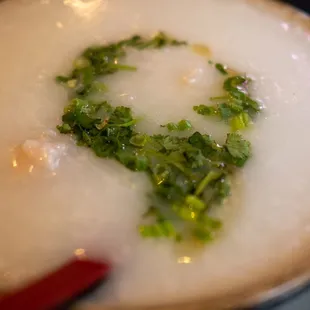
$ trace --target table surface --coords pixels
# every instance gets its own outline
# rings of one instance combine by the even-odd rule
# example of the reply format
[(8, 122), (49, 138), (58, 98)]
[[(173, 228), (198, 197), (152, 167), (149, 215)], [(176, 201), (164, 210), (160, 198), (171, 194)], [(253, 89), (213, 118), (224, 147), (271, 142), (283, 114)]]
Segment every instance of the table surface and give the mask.
[(307, 291), (303, 293), (299, 296), (290, 301), (286, 302), (281, 306), (279, 306), (271, 309), (274, 310), (309, 310), (310, 308), (310, 292), (308, 289)]

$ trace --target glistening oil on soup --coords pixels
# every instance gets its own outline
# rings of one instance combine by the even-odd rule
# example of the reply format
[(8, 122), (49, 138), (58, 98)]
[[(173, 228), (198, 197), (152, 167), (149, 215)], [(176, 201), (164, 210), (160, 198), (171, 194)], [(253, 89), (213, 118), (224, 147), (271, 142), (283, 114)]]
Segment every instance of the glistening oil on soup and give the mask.
[[(84, 252), (91, 257), (110, 259), (115, 268), (110, 281), (104, 290), (98, 292), (97, 298), (108, 303), (159, 303), (203, 296), (223, 295), (232, 289), (237, 293), (242, 286), (251, 286), (280, 274), (283, 268), (291, 268), (298, 259), (299, 248), (305, 248), (310, 213), (307, 209), (307, 159), (310, 151), (299, 135), (309, 127), (307, 119), (309, 95), (306, 82), (310, 64), (308, 56), (309, 44), (303, 33), (283, 26), (281, 21), (261, 12), (242, 1), (189, 1), (150, 2), (118, 0), (114, 1), (66, 2), (15, 1), (1, 4), (0, 15), (1, 24), (0, 37), (6, 43), (0, 51), (2, 67), (0, 93), (2, 112), (0, 116), (0, 127), (3, 133), (1, 141), (1, 195), (2, 199), (0, 232), (2, 236), (0, 243), (2, 253), (0, 261), (1, 274), (0, 285), (5, 291), (28, 282), (61, 264), (76, 253)], [(59, 125), (68, 99), (68, 91), (54, 82), (54, 76), (68, 74), (76, 57), (88, 46), (107, 44), (137, 34), (148, 37), (161, 30), (175, 38), (206, 47), (211, 53), (207, 58), (188, 47), (167, 47), (160, 49), (130, 50), (122, 63), (136, 67), (137, 71), (122, 71), (102, 78), (108, 90), (101, 95), (113, 106), (128, 106), (138, 120), (135, 130), (150, 136), (155, 134), (189, 136), (195, 133), (209, 134), (221, 145), (225, 145), (226, 136), (232, 127), (215, 117), (199, 115), (192, 106), (210, 105), (209, 98), (222, 95), (225, 76), (215, 68), (215, 63), (226, 64), (240, 75), (252, 77), (251, 98), (259, 98), (266, 108), (247, 130), (242, 131), (242, 137), (252, 143), (252, 156), (231, 182), (231, 196), (209, 216), (222, 220), (223, 226), (212, 242), (204, 245), (196, 253), (186, 241), (179, 248), (171, 238), (141, 238), (137, 229), (149, 204), (148, 194), (154, 190), (147, 174), (131, 171), (113, 159), (97, 158), (90, 149), (76, 145), (75, 140), (68, 135), (59, 134), (55, 128)], [(167, 130), (176, 126), (160, 127), (172, 123), (177, 124), (183, 120), (188, 120), (193, 128), (180, 132)]]

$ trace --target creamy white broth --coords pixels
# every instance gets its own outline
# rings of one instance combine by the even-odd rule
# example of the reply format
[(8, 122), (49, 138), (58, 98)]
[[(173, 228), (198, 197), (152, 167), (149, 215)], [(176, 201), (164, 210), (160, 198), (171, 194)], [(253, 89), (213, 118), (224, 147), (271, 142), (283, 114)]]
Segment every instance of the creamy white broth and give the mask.
[[(0, 289), (7, 290), (22, 285), (61, 264), (73, 255), (77, 249), (84, 249), (89, 257), (108, 258), (116, 267), (106, 288), (97, 294), (97, 299), (110, 303), (159, 303), (204, 296), (224, 295), (272, 278), (294, 267), (300, 257), (300, 251), (308, 252), (310, 219), (308, 191), (310, 166), (306, 164), (310, 154), (306, 136), (310, 124), (308, 120), (310, 109), (309, 103), (310, 41), (304, 32), (241, 0), (151, 1), (134, 0), (94, 1), (15, 1), (5, 1), (0, 6), (0, 64), (0, 129), (2, 133), (0, 144), (0, 249)], [(193, 255), (189, 264), (178, 263), (180, 256), (192, 256), (188, 249), (177, 251), (172, 242), (167, 240), (142, 240), (135, 229), (147, 205), (146, 194), (150, 187), (144, 174), (130, 172), (115, 162), (96, 158), (89, 150), (77, 147), (69, 137), (51, 133), (59, 122), (67, 99), (66, 91), (55, 84), (54, 77), (60, 73), (67, 73), (74, 59), (82, 49), (92, 44), (116, 40), (135, 33), (148, 35), (162, 29), (175, 37), (209, 46), (214, 59), (255, 77), (253, 94), (265, 104), (266, 110), (246, 136), (253, 144), (254, 156), (238, 176), (232, 198), (218, 211), (224, 220), (224, 230), (215, 242), (209, 245), (198, 255)], [(145, 116), (140, 125), (143, 130), (154, 133), (159, 124), (186, 118), (192, 120), (195, 128), (221, 139), (228, 127), (196, 115), (192, 110), (193, 105), (203, 103), (219, 89), (223, 78), (207, 64), (206, 60), (185, 48), (171, 48), (161, 51), (131, 52), (126, 61), (139, 67), (137, 72), (122, 72), (106, 79), (110, 89), (109, 95), (113, 103), (131, 106), (135, 114)], [(59, 163), (56, 167), (40, 163), (40, 154), (28, 157), (15, 149), (28, 141), (39, 141), (43, 145), (66, 146), (59, 154)], [(14, 158), (19, 165), (14, 167)]]

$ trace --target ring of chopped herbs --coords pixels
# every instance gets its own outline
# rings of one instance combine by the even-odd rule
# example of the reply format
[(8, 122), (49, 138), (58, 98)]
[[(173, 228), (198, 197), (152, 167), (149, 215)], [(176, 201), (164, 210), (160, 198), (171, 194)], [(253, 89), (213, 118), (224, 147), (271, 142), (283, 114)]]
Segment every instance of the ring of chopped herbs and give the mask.
[[(164, 135), (149, 135), (136, 131), (135, 126), (137, 121), (130, 108), (122, 106), (113, 107), (107, 101), (95, 102), (89, 99), (89, 95), (106, 89), (104, 84), (98, 82), (96, 78), (126, 70), (136, 70), (135, 67), (123, 65), (119, 62), (126, 56), (126, 48), (131, 47), (139, 50), (152, 48), (159, 49), (168, 46), (178, 46), (187, 45), (186, 41), (179, 41), (161, 32), (149, 40), (137, 34), (128, 39), (106, 45), (87, 48), (75, 62), (72, 72), (67, 76), (57, 76), (57, 81), (68, 88), (71, 96), (70, 104), (65, 107), (61, 125), (57, 126), (60, 133), (74, 135), (78, 145), (91, 148), (98, 157), (114, 159), (132, 171), (140, 171), (147, 174), (153, 187), (150, 204), (139, 230), (143, 237), (168, 237), (179, 241), (185, 238), (195, 239), (204, 243), (212, 240), (222, 224), (220, 220), (212, 217), (210, 211), (230, 195), (229, 176), (245, 164), (251, 155), (251, 144), (238, 133), (234, 132), (227, 134), (225, 145), (220, 145), (208, 135), (195, 132), (187, 137), (179, 137), (168, 134)], [(193, 108), (198, 113), (204, 115), (217, 115), (229, 121), (234, 131), (246, 127), (251, 119), (260, 109), (259, 104), (250, 97), (244, 85), (251, 80), (242, 76), (228, 76), (223, 85), (226, 96), (212, 99), (221, 103), (210, 106), (200, 105)], [(185, 131), (193, 128), (189, 120), (182, 120), (178, 123), (170, 123), (164, 126), (170, 131)], [(228, 75), (227, 67), (216, 63), (216, 68), (224, 75)]]

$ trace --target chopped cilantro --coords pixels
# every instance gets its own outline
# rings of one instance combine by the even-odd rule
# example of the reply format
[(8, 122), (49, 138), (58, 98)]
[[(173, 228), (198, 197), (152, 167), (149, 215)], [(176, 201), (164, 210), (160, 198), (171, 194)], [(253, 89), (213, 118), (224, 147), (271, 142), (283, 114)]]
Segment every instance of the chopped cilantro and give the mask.
[[(250, 97), (248, 88), (252, 80), (247, 77), (239, 75), (233, 75), (226, 78), (223, 84), (224, 95), (216, 97), (211, 97), (210, 100), (213, 104), (207, 105), (201, 104), (193, 107), (194, 111), (205, 116), (215, 116), (230, 124), (232, 131), (245, 130), (252, 121), (261, 110), (261, 107), (259, 103)], [(214, 67), (224, 75), (230, 75), (232, 71), (225, 66), (217, 62)]]
[(246, 112), (240, 112), (242, 113), (238, 114), (230, 119), (230, 122), (231, 128), (233, 132), (244, 129), (245, 128), (249, 126), (250, 121), (250, 117), (248, 113)]
[(97, 77), (112, 74), (121, 71), (136, 71), (135, 67), (119, 63), (126, 55), (126, 47), (130, 47), (138, 49), (138, 50), (150, 48), (162, 48), (168, 46), (177, 46), (186, 45), (187, 41), (181, 41), (171, 37), (162, 32), (160, 32), (150, 39), (146, 39), (138, 35), (134, 35), (128, 39), (106, 45), (89, 47), (75, 60), (72, 72), (67, 76), (59, 76), (55, 78), (57, 82), (69, 88), (74, 90), (79, 97), (84, 97), (92, 93), (97, 91), (97, 89), (94, 85)]
[(243, 166), (248, 159), (251, 155), (251, 145), (249, 141), (243, 139), (241, 135), (237, 133), (232, 133), (228, 134), (225, 146), (232, 159), (231, 162), (237, 166)]
[(161, 127), (165, 127), (169, 130), (167, 131), (184, 131), (192, 129), (192, 125), (190, 121), (186, 120), (182, 120), (177, 123), (172, 123), (172, 122), (165, 125), (161, 125)]
[(228, 74), (227, 69), (227, 67), (222, 64), (218, 63), (217, 64), (216, 62), (215, 67), (218, 71), (224, 75), (227, 75)]
[(209, 183), (220, 178), (223, 174), (223, 172), (215, 171), (210, 171), (204, 178), (200, 183), (196, 189), (195, 194), (195, 195), (199, 195), (198, 196), (202, 194), (207, 186), (209, 185)]
[[(166, 237), (180, 241), (188, 235), (204, 243), (212, 240), (222, 223), (211, 215), (211, 210), (230, 195), (230, 176), (238, 167), (242, 167), (251, 156), (251, 144), (239, 134), (234, 132), (228, 134), (225, 144), (221, 145), (215, 141), (208, 135), (197, 132), (184, 137), (169, 134), (163, 135), (150, 135), (137, 131), (135, 126), (138, 120), (129, 107), (111, 105), (107, 101), (97, 102), (92, 100), (90, 94), (107, 91), (106, 85), (97, 79), (124, 70), (136, 71), (136, 68), (119, 63), (126, 55), (128, 47), (139, 49), (153, 48), (158, 49), (167, 46), (176, 46), (185, 45), (186, 41), (179, 41), (161, 32), (149, 40), (138, 35), (107, 45), (87, 48), (74, 63), (72, 72), (67, 76), (57, 76), (57, 81), (68, 88), (72, 98), (64, 110), (61, 125), (57, 126), (60, 133), (74, 135), (78, 145), (90, 148), (98, 157), (114, 159), (129, 169), (146, 173), (152, 185), (151, 205), (142, 220), (148, 220), (139, 227), (141, 236), (157, 238)], [(194, 110), (199, 114), (216, 116), (230, 123), (233, 132), (247, 127), (252, 118), (260, 109), (259, 103), (250, 98), (247, 90), (248, 78), (240, 76), (229, 77), (223, 82), (224, 96), (211, 98), (216, 103), (210, 106), (204, 105), (195, 106)], [(170, 131), (186, 131), (192, 129), (190, 120), (182, 120), (177, 123), (162, 125)], [(229, 73), (223, 65), (216, 63), (215, 68), (225, 75)]]
[(200, 106), (195, 106), (194, 105), (193, 110), (199, 114), (207, 116), (216, 115), (218, 115), (219, 111), (218, 112), (218, 107), (216, 106), (198, 105)]

